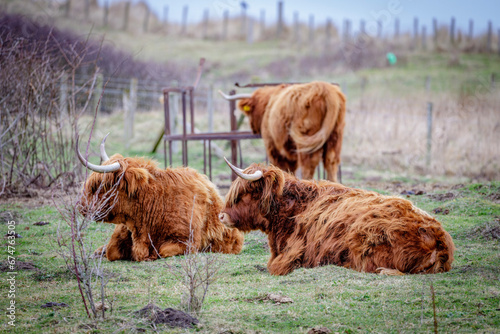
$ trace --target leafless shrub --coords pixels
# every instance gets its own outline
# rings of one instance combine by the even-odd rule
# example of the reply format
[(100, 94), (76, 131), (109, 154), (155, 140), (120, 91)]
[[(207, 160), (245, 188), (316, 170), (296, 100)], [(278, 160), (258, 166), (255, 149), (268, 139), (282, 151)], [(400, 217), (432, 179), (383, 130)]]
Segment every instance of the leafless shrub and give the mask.
[(102, 261), (104, 254), (93, 254), (94, 245), (88, 236), (88, 228), (90, 224), (106, 215), (113, 207), (117, 199), (117, 187), (123, 176), (123, 173), (116, 184), (108, 190), (104, 191), (102, 184), (89, 201), (80, 195), (81, 200), (77, 199), (70, 203), (56, 203), (62, 219), (57, 230), (57, 241), (59, 248), (59, 253), (64, 260), (68, 269), (76, 278), (82, 300), (89, 318), (97, 318), (100, 314), (104, 319), (106, 310), (112, 302), (108, 297), (106, 288), (112, 277), (111, 273), (105, 270)]
[[(195, 245), (192, 224), (193, 212), (192, 211), (190, 225), (190, 235), (186, 245), (185, 255), (180, 261), (180, 265), (172, 265), (167, 263), (167, 266), (172, 275), (181, 283), (185, 290), (184, 294), (181, 301), (181, 307), (189, 313), (194, 313), (196, 314), (200, 312), (204, 301), (207, 295), (210, 285), (216, 280), (219, 270), (223, 263), (220, 254), (211, 252), (210, 248), (203, 249), (200, 253)], [(155, 250), (160, 258), (159, 252)], [(193, 203), (196, 202), (194, 197)]]

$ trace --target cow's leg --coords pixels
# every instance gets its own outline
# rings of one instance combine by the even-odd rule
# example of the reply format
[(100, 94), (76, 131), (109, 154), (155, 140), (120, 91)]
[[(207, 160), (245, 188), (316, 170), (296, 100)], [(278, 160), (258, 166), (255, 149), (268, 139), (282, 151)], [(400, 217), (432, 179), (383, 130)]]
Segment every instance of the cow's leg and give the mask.
[(321, 150), (319, 150), (319, 151), (311, 153), (299, 153), (299, 165), (302, 172), (302, 178), (305, 179), (313, 179), (315, 170), (319, 163), (321, 159)]
[(298, 165), (296, 160), (292, 160), (284, 156), (276, 149), (272, 143), (266, 143), (266, 147), (267, 155), (271, 163), (272, 164), (287, 172), (294, 173), (297, 169)]
[(397, 269), (393, 269), (380, 267), (376, 269), (376, 273), (380, 275), (395, 276), (399, 276), (406, 275)]
[(340, 158), (343, 138), (344, 124), (336, 125), (336, 127), (328, 139), (324, 146), (323, 155), (323, 163), (327, 172), (327, 179), (334, 182), (338, 182), (337, 176), (338, 170), (340, 163)]
[(288, 240), (287, 245), (281, 253), (275, 257), (270, 259), (268, 263), (268, 270), (271, 274), (276, 275), (286, 275), (293, 271), (293, 270), (302, 266), (305, 248), (305, 241), (304, 236), (299, 237), (298, 238), (296, 234), (291, 236)]
[(108, 244), (100, 247), (95, 251), (94, 255), (105, 255), (109, 261), (120, 260), (130, 260), (131, 258), (132, 240), (130, 232), (125, 225), (121, 224), (117, 224), (112, 235)]
[[(150, 248), (151, 242), (149, 239), (148, 234), (144, 234), (133, 231), (132, 234), (132, 239), (133, 243), (132, 250), (132, 256), (133, 260), (138, 261), (143, 261), (150, 260)], [(151, 255), (156, 259), (156, 254)]]
[(164, 258), (179, 255), (184, 255), (187, 247), (185, 243), (164, 242), (161, 246), (158, 251), (161, 258)]

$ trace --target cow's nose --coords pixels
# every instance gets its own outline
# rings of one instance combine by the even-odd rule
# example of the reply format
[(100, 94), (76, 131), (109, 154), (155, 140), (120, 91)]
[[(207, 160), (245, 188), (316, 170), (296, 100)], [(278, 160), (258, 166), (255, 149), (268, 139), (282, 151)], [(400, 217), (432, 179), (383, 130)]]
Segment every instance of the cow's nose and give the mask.
[(224, 222), (225, 219), (227, 214), (225, 213), (220, 213), (219, 216), (219, 220), (222, 222)]

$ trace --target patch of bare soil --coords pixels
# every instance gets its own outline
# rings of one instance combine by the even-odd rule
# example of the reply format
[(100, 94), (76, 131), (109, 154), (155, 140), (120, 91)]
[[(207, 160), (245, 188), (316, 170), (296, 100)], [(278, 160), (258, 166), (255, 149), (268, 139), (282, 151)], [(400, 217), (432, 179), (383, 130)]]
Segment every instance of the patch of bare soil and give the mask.
[(244, 299), (244, 301), (249, 302), (265, 302), (270, 301), (275, 303), (278, 304), (293, 303), (292, 299), (279, 293), (268, 293), (268, 294), (264, 296), (260, 296), (252, 298)]
[(7, 263), (1, 263), (0, 266), (0, 272), (10, 272), (24, 270), (38, 270), (38, 269), (33, 263), (27, 262), (17, 261), (14, 266), (14, 270), (13, 271)]
[(307, 333), (308, 334), (328, 334), (332, 333), (332, 330), (328, 329), (330, 328), (320, 326), (316, 326), (316, 327), (310, 329)]
[(5, 204), (13, 204), (22, 206), (28, 208), (33, 208), (43, 206), (50, 206), (54, 205), (54, 202), (70, 202), (73, 198), (77, 196), (80, 190), (79, 186), (74, 186), (63, 189), (56, 187), (45, 189), (30, 189), (22, 193), (4, 194), (0, 197), (0, 205)]
[(500, 240), (500, 218), (498, 218), (491, 222), (486, 222), (486, 223), (475, 227), (470, 230), (467, 234), (468, 237), (477, 238), (477, 237), (481, 237), (488, 240), (494, 240), (492, 239)]
[(494, 192), (490, 194), (486, 197), (490, 200), (496, 203), (500, 203), (500, 192)]
[(349, 183), (344, 185), (355, 188), (370, 188), (382, 190), (395, 194), (410, 195), (421, 195), (438, 191), (445, 191), (454, 189), (463, 188), (462, 184), (455, 185), (438, 183), (434, 183), (416, 182), (412, 183), (396, 181), (384, 181), (383, 179), (374, 177), (376, 178), (368, 178), (355, 184)]
[(135, 314), (142, 318), (147, 318), (152, 322), (156, 324), (165, 324), (171, 327), (192, 328), (199, 323), (198, 319), (197, 319), (182, 311), (169, 308), (163, 310), (155, 304), (150, 303), (140, 310), (135, 312)]
[(446, 201), (454, 199), (458, 197), (457, 195), (451, 192), (449, 192), (445, 193), (433, 194), (426, 195), (430, 198), (436, 201)]

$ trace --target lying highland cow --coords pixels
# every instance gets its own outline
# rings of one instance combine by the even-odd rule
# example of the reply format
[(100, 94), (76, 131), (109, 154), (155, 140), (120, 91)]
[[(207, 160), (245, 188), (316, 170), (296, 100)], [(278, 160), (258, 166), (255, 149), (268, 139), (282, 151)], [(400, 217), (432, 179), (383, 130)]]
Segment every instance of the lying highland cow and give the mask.
[(346, 110), (346, 98), (338, 86), (323, 82), (316, 81), (311, 83), (290, 85), (266, 86), (258, 89), (252, 94), (226, 95), (220, 92), (223, 97), (229, 100), (235, 100), (240, 99), (238, 106), (249, 118), (253, 133), (261, 134), (271, 163), (294, 174), (299, 168), (304, 179), (312, 179), (316, 168), (322, 159), (327, 175), (327, 179), (336, 182), (341, 152)]
[(227, 227), (234, 227), (244, 232), (258, 229), (267, 234), (271, 255), (268, 265), (269, 273), (276, 275), (285, 275), (300, 267), (308, 268), (331, 264), (341, 266), (363, 272), (382, 273), (390, 275), (445, 272), (450, 270), (453, 259), (454, 245), (451, 237), (433, 217), (414, 206), (407, 200), (358, 189), (349, 188), (339, 184), (326, 181), (301, 181), (275, 167), (266, 167), (254, 164), (244, 171), (228, 164), (240, 178), (234, 181), (226, 197), (226, 205), (219, 218)]
[(241, 251), (243, 243), (243, 234), (237, 230), (224, 226), (217, 218), (223, 207), (223, 203), (214, 185), (203, 175), (190, 168), (168, 168), (164, 170), (158, 168), (155, 162), (141, 158), (126, 158), (118, 154), (108, 157), (104, 149), (105, 137), (101, 144), (101, 156), (104, 161), (103, 165), (94, 165), (85, 160), (79, 152), (77, 139), (77, 154), (83, 165), (94, 171), (88, 178), (83, 187), (83, 195), (81, 199), (82, 213), (93, 213), (93, 219), (116, 224), (115, 230), (107, 246), (103, 246), (95, 252), (105, 252), (108, 260), (131, 260), (140, 261), (157, 259), (159, 254), (162, 258), (184, 254), (186, 250), (188, 241), (192, 242), (195, 249), (237, 254)]

